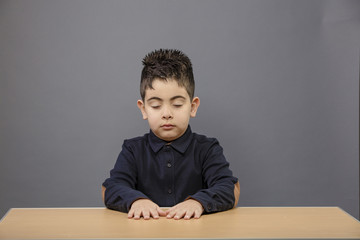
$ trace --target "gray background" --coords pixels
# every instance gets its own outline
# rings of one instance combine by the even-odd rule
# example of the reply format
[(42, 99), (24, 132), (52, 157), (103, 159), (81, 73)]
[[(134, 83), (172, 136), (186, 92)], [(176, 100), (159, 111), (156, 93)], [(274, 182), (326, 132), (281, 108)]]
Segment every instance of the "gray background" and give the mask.
[(241, 190), (239, 206), (339, 206), (354, 216), (359, 217), (359, 80), (360, 1), (211, 1), (207, 0), (171, 1), (136, 0), (120, 1), (30, 1), (2, 0), (0, 6), (0, 217), (11, 207), (85, 207), (102, 206), (100, 186), (113, 166), (124, 139), (148, 133), (148, 126), (135, 105), (139, 95), (139, 83), (142, 59), (147, 52), (160, 48), (175, 48), (183, 50), (193, 61), (197, 95), (201, 100), (198, 116), (191, 120), (193, 131), (219, 138), (234, 174), (240, 178)]

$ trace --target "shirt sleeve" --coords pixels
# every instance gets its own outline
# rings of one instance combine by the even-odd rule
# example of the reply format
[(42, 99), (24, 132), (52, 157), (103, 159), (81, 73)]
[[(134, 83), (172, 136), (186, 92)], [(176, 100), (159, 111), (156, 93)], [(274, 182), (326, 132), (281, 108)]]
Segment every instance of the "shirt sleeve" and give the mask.
[(123, 212), (128, 212), (130, 208), (132, 203), (136, 200), (140, 198), (148, 198), (146, 195), (136, 189), (137, 170), (136, 166), (136, 162), (132, 153), (131, 148), (127, 143), (127, 141), (125, 140), (118, 158), (114, 167), (110, 172), (110, 178), (106, 179), (103, 185), (106, 189), (104, 202), (106, 207), (110, 209), (117, 210)]
[(205, 212), (209, 213), (213, 212), (224, 211), (233, 208), (235, 202), (234, 189), (234, 184), (237, 183), (238, 179), (232, 175), (232, 172), (229, 168), (229, 164), (226, 160), (223, 154), (223, 149), (215, 138), (204, 157), (202, 169), (203, 173), (203, 177), (206, 188), (200, 190), (194, 194), (189, 197), (194, 199), (200, 202), (203, 206)]

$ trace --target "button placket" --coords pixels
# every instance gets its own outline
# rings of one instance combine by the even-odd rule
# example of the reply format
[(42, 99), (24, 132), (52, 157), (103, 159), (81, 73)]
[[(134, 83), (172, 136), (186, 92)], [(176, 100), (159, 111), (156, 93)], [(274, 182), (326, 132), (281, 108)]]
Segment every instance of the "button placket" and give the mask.
[(168, 184), (166, 190), (167, 195), (169, 196), (168, 200), (168, 204), (171, 205), (175, 204), (175, 200), (174, 183), (174, 168), (173, 170), (174, 164), (174, 159), (172, 148), (170, 145), (165, 145), (164, 147), (164, 151), (166, 154), (167, 161), (165, 162), (165, 166), (168, 178), (167, 177)]

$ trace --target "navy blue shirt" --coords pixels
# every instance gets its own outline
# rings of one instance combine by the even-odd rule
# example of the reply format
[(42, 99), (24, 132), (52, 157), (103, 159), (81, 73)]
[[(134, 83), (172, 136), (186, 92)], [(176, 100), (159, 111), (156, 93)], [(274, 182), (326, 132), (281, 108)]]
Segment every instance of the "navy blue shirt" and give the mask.
[(108, 208), (124, 212), (128, 212), (132, 204), (136, 199), (143, 198), (148, 198), (157, 204), (161, 207), (171, 207), (189, 198), (192, 198), (200, 202), (204, 208), (205, 212), (212, 212), (228, 210), (232, 208), (235, 202), (234, 191), (234, 185), (237, 181), (229, 168), (229, 164), (226, 160), (223, 154), (223, 150), (216, 139), (192, 133), (190, 125), (185, 133), (179, 138), (169, 143), (159, 138), (151, 131), (143, 136), (124, 141), (121, 151), (114, 167), (110, 172), (110, 177), (102, 184), (106, 188), (105, 195), (105, 204)]

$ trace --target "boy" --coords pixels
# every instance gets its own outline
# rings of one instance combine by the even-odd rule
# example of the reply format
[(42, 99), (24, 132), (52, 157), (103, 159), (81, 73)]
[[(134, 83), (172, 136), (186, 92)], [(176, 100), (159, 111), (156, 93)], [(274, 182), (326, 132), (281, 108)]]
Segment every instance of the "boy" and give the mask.
[[(191, 61), (185, 54), (177, 50), (162, 49), (149, 53), (143, 60), (143, 67), (140, 87), (141, 99), (137, 103), (144, 120), (148, 120), (150, 132), (141, 137), (125, 140), (115, 166), (110, 173), (110, 177), (102, 184), (104, 203), (108, 208), (128, 213), (129, 218), (158, 219), (160, 215), (168, 218), (181, 219), (200, 218), (203, 212), (207, 213), (227, 210), (236, 206), (239, 196), (239, 184), (237, 180), (229, 169), (229, 165), (224, 156), (221, 147), (216, 139), (192, 133), (189, 123), (190, 117), (195, 117), (200, 101), (198, 97), (194, 97), (194, 81)], [(167, 211), (163, 210), (159, 207), (170, 207)]]

